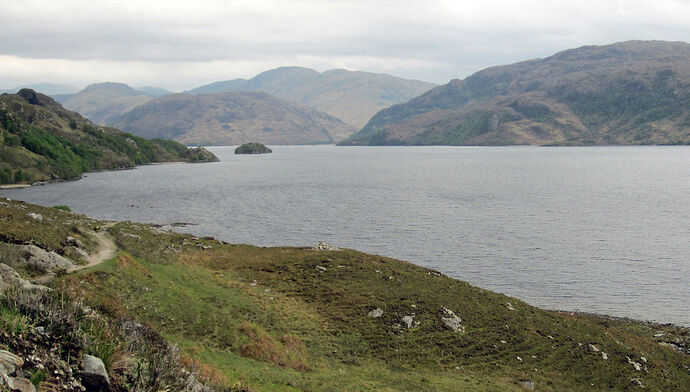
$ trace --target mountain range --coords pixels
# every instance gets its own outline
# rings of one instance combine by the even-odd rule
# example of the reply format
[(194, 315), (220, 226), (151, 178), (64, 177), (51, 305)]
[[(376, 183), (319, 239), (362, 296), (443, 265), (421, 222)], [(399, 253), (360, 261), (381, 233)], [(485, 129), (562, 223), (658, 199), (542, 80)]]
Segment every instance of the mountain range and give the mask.
[(405, 102), (427, 91), (437, 85), (416, 80), (409, 80), (389, 75), (365, 72), (356, 72), (338, 69), (320, 73), (312, 69), (299, 67), (280, 67), (259, 74), (249, 80), (239, 79), (217, 82), (186, 91), (193, 94), (226, 92), (233, 91), (259, 91), (296, 102), (324, 112), (346, 123), (359, 129), (378, 111), (392, 105)]
[(690, 144), (690, 44), (684, 42), (630, 41), (603, 46), (588, 46), (564, 51), (547, 58), (488, 68), (461, 80), (453, 80), (403, 104), (395, 105), (379, 112), (357, 133), (342, 143), (348, 145), (604, 145), (629, 144)]
[(212, 94), (174, 94), (151, 100), (120, 116), (113, 126), (143, 137), (173, 139), (184, 144), (209, 145), (232, 145), (255, 141), (267, 144), (294, 144), (333, 143), (344, 139), (357, 130), (326, 113), (260, 92), (228, 92)]

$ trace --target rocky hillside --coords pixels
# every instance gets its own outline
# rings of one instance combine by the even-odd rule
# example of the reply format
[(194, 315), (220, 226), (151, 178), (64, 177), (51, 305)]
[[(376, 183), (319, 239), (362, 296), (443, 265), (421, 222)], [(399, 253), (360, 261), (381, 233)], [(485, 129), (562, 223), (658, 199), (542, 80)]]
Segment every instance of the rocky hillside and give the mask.
[(91, 121), (99, 125), (110, 125), (114, 122), (122, 115), (130, 111), (136, 107), (149, 101), (159, 94), (164, 95), (163, 91), (155, 90), (147, 90), (147, 92), (136, 90), (123, 83), (117, 83), (107, 82), (105, 83), (98, 83), (90, 85), (83, 90), (73, 95), (63, 96), (59, 97), (60, 101), (64, 107), (82, 114)]
[(375, 115), (362, 130), (343, 143), (349, 145), (512, 145), (516, 144), (549, 145), (684, 144), (690, 144), (690, 44), (682, 42), (632, 41), (603, 46), (588, 46), (561, 52), (547, 58), (488, 68), (462, 80), (454, 80), (406, 103), (385, 109)]
[(343, 140), (354, 132), (354, 128), (327, 114), (264, 93), (252, 92), (232, 92), (213, 94), (177, 94), (158, 98), (136, 108), (123, 116), (112, 125), (139, 136), (172, 139), (187, 144), (210, 145), (225, 145), (242, 144), (248, 142), (260, 142), (266, 144), (294, 144), (331, 143)]
[(218, 82), (187, 91), (193, 94), (213, 93), (233, 91), (260, 91), (308, 106), (333, 116), (358, 129), (362, 127), (378, 111), (394, 104), (405, 102), (433, 88), (435, 84), (414, 80), (409, 80), (384, 74), (350, 71), (339, 69), (320, 73), (311, 69), (299, 67), (280, 67), (260, 74), (248, 80), (240, 79)]
[[(102, 360), (101, 375), (107, 374), (111, 390), (175, 390), (292, 391), (574, 391), (685, 391), (690, 389), (689, 331), (685, 328), (578, 314), (541, 310), (514, 298), (490, 292), (410, 263), (321, 244), (312, 248), (260, 248), (170, 232), (148, 225), (126, 222), (109, 224), (59, 210), (0, 199), (0, 264), (0, 278), (0, 349), (15, 354), (24, 362), (7, 375), (33, 382), (45, 390), (79, 390), (86, 382), (89, 355)], [(54, 294), (21, 279), (44, 280), (47, 267), (35, 269), (37, 259), (49, 261), (50, 254), (61, 254), (79, 266), (102, 252), (102, 237), (116, 244), (117, 250), (88, 268), (67, 270), (46, 281)], [(8, 268), (24, 275), (18, 278)]]
[(84, 171), (128, 168), (145, 163), (168, 161), (210, 161), (218, 159), (206, 150), (190, 149), (176, 142), (160, 140), (148, 140), (110, 128), (98, 127), (77, 113), (65, 109), (51, 98), (47, 96), (28, 89), (24, 89), (15, 94), (0, 94), (0, 184), (17, 183), (28, 183), (48, 180), (78, 178)]

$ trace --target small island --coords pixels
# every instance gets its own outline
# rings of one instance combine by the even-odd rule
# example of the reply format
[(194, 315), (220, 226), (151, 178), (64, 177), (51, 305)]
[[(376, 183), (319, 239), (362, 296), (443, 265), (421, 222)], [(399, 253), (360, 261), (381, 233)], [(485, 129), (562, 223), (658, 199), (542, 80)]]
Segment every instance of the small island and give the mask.
[(272, 150), (263, 144), (259, 143), (246, 143), (235, 149), (234, 154), (261, 154), (272, 153)]

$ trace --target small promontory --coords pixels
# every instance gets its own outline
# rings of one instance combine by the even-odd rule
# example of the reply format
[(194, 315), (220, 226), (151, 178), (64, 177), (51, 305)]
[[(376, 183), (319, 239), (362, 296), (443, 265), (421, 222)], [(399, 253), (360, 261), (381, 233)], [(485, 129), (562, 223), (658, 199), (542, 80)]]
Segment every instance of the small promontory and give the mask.
[(234, 154), (261, 154), (272, 153), (272, 150), (265, 145), (260, 143), (245, 143), (235, 149)]

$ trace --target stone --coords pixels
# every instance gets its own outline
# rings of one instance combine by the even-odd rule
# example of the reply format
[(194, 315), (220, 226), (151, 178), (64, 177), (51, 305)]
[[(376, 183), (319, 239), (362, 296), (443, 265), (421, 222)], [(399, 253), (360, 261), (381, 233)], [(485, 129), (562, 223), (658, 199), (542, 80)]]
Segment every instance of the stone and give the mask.
[(406, 328), (410, 329), (418, 325), (420, 323), (415, 323), (414, 318), (414, 316), (410, 315), (405, 315), (407, 316), (403, 316), (401, 320), (403, 324)]
[(27, 378), (10, 377), (3, 375), (4, 380), (6, 384), (10, 391), (17, 392), (37, 392), (35, 387)]
[(54, 252), (45, 250), (34, 245), (23, 245), (22, 248), (26, 252), (27, 262), (28, 265), (43, 271), (49, 271), (51, 272), (59, 270), (68, 270), (74, 268), (74, 264), (68, 259)]
[(4, 350), (0, 350), (0, 375), (8, 375), (13, 373), (16, 368), (23, 366), (24, 362), (21, 358), (15, 355), (8, 351)]
[(515, 308), (513, 306), (510, 302), (507, 302), (506, 305), (507, 309), (511, 311), (515, 311)]
[(104, 365), (101, 359), (97, 357), (84, 354), (83, 359), (82, 384), (86, 387), (88, 391), (105, 391), (109, 390), (110, 383), (108, 375)]
[(535, 385), (534, 381), (530, 380), (525, 381), (521, 382), (521, 385), (525, 388), (529, 390), (535, 390)]
[(41, 214), (35, 213), (28, 213), (27, 216), (40, 222), (41, 220), (42, 222), (43, 218)]
[(316, 266), (316, 269), (320, 271), (320, 272), (324, 272), (327, 271), (327, 268), (319, 265), (320, 266)]
[(461, 324), (462, 322), (461, 318), (456, 315), (453, 311), (447, 308), (443, 307), (442, 309), (445, 314), (450, 317), (441, 317), (443, 324), (446, 328), (450, 329), (454, 332), (464, 332), (465, 330), (464, 326)]
[(65, 238), (67, 239), (66, 240), (67, 244), (76, 247), (81, 247), (82, 245), (80, 242), (80, 241), (73, 237), (69, 236)]
[(12, 287), (19, 287), (23, 289), (30, 290), (50, 290), (48, 287), (34, 284), (25, 279), (21, 278), (19, 274), (11, 267), (3, 263), (0, 263), (0, 293), (4, 292), (7, 288)]
[(602, 352), (601, 355), (602, 355), (602, 359), (604, 360), (608, 360), (608, 354), (604, 352)]
[(600, 351), (596, 346), (592, 344), (588, 344), (588, 348), (592, 351), (594, 352), (598, 352)]
[(370, 317), (377, 318), (382, 316), (384, 312), (382, 309), (378, 308), (376, 308), (368, 313), (369, 318)]
[(313, 249), (311, 250), (324, 251), (341, 251), (343, 250), (329, 243), (325, 242), (321, 242), (310, 249)]

